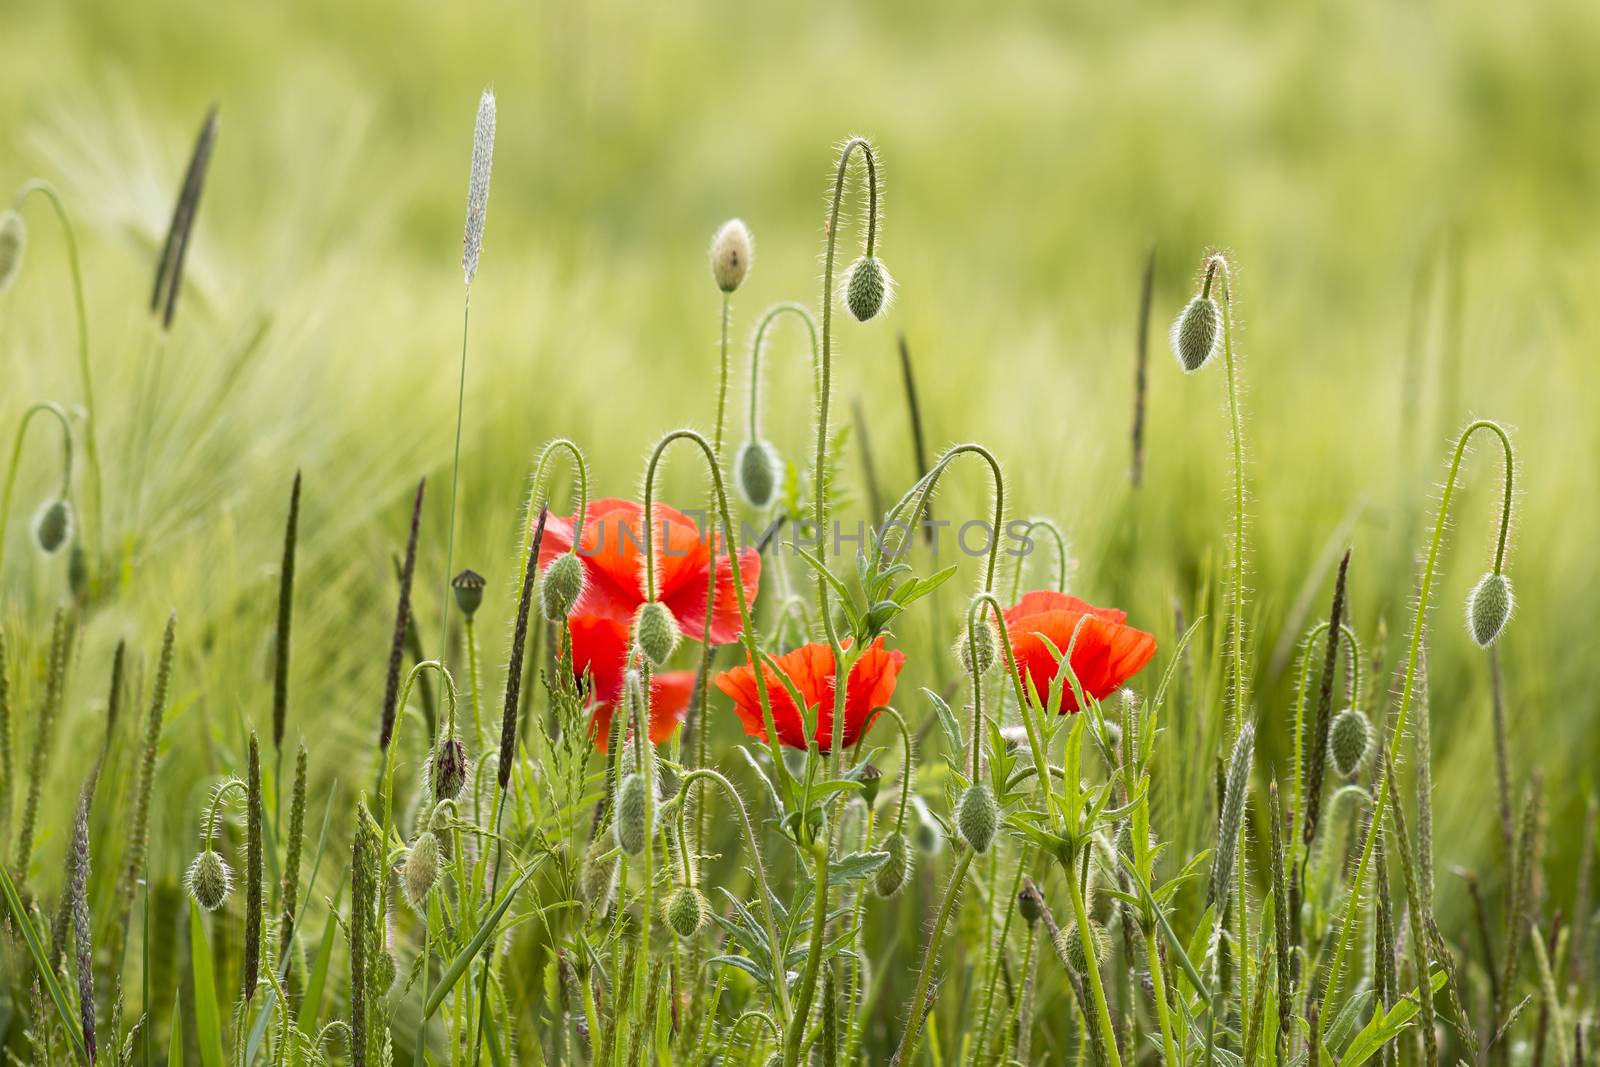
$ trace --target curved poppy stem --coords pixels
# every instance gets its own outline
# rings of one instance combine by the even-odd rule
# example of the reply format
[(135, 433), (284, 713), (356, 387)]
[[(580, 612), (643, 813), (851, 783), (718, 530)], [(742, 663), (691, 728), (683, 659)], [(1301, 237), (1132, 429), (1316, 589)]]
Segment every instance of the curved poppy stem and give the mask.
[(533, 519), (539, 507), (549, 502), (547, 480), (549, 467), (557, 452), (564, 451), (570, 455), (573, 465), (573, 474), (578, 500), (572, 538), (572, 551), (577, 552), (581, 543), (587, 517), (588, 489), (588, 474), (586, 458), (577, 444), (569, 438), (554, 438), (544, 445), (534, 466), (519, 557), (519, 575), (525, 572), (532, 535)]
[(41, 179), (34, 179), (23, 185), (13, 199), (13, 207), (19, 211), (28, 195), (37, 194), (46, 198), (51, 205), (62, 230), (72, 284), (78, 336), (78, 362), (87, 418), (85, 422), (84, 437), (94, 498), (92, 540), (98, 566), (98, 556), (103, 547), (103, 484), (96, 438), (96, 408), (93, 390), (85, 296), (75, 231), (60, 196), (51, 184)]
[(1004, 510), (1004, 480), (999, 461), (989, 449), (974, 441), (950, 447), (920, 480), (907, 491), (886, 516), (878, 548), (880, 558), (883, 553), (883, 544), (892, 528), (909, 534), (912, 525), (919, 519), (941, 476), (955, 459), (964, 454), (973, 454), (984, 460), (991, 468), (994, 486), (994, 526), (988, 548), (983, 592), (993, 592), (998, 565), (998, 554)]
[(233, 791), (246, 791), (247, 784), (240, 778), (230, 778), (215, 789), (208, 805), (204, 845), (209, 851), (216, 834), (216, 828), (225, 799)]
[(895, 830), (903, 832), (912, 789), (913, 761), (913, 747), (910, 733), (904, 719), (897, 710), (890, 706), (886, 705), (876, 710), (879, 714), (872, 719), (874, 725), (879, 717), (887, 716), (893, 721), (902, 741), (903, 761), (901, 776), (901, 789), (898, 803)]
[(992, 592), (987, 591), (976, 594), (969, 608), (969, 636), (976, 609), (986, 604), (991, 611), (998, 629), (999, 637), (998, 643), (1003, 654), (1018, 705), (1019, 714), (1028, 737), (1031, 752), (1040, 777), (1048, 807), (1051, 788), (1050, 767), (1036, 725), (1029, 714), (1030, 704), (1024, 691), (1002, 606)]
[(939, 946), (974, 854), (971, 849), (965, 849), (962, 854), (945, 892), (930, 938), (925, 946), (914, 993), (908, 1008), (909, 1016), (901, 1041), (891, 1061), (891, 1066), (910, 1062), (926, 1015), (924, 1007)]
[(45, 412), (55, 418), (60, 425), (62, 434), (63, 464), (59, 496), (64, 500), (69, 496), (73, 464), (73, 443), (70, 421), (63, 407), (55, 401), (40, 401), (29, 406), (24, 413), (15, 435), (3, 492), (0, 496), (0, 565), (3, 565), (5, 545), (3, 535), (9, 523), (15, 485), (28, 427), (35, 415)]
[[(1064, 594), (1066, 590), (1070, 559), (1065, 536), (1054, 520), (1046, 516), (1035, 516), (1029, 518), (1023, 525), (1019, 534), (1019, 538), (1025, 538), (1035, 529), (1043, 529), (1050, 534), (1056, 546), (1057, 558), (1056, 591)], [(1011, 598), (1014, 602), (1019, 599), (1022, 580), (1026, 566), (1026, 555), (1019, 555), (1016, 571), (1013, 578), (1013, 586)]]
[[(399, 692), (397, 707), (402, 713), (408, 704), (410, 693), (420, 675), (431, 670), (439, 675), (446, 698), (448, 720), (454, 722), (457, 708), (456, 686), (448, 669), (438, 660), (426, 660), (416, 663), (408, 673)], [(387, 849), (393, 823), (393, 786), (398, 738), (404, 718), (402, 714), (396, 718), (395, 730), (385, 756), (383, 788), (384, 812), (381, 839)], [(388, 896), (387, 879), (382, 891), (385, 915)]]
[(797, 315), (807, 327), (812, 357), (814, 385), (818, 376), (821, 356), (818, 344), (818, 327), (810, 310), (800, 303), (791, 301), (777, 304), (769, 308), (758, 322), (749, 351), (749, 393), (747, 417), (747, 432), (751, 441), (759, 440), (760, 434), (760, 416), (761, 364), (766, 336), (776, 319), (785, 314)]

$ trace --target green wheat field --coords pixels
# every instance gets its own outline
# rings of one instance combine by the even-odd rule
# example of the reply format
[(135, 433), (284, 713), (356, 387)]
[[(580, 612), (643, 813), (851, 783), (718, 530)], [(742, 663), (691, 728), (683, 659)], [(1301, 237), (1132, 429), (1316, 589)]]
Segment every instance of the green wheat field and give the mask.
[(0, 1055), (3, 1065), (1050, 1064), (1089, 1067), (1577, 1067), (1598, 1062), (1597, 834), (1600, 396), (1600, 8), (1586, 1), (1176, 5), (594, 3), (145, 5), (21, 1), (0, 6)]

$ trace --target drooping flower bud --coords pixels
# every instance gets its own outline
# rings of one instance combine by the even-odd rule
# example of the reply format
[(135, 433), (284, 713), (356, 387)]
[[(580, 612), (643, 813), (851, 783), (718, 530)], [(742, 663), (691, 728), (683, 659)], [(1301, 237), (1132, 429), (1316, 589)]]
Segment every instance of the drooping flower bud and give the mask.
[(665, 913), (668, 925), (680, 939), (689, 940), (705, 925), (709, 917), (709, 905), (704, 896), (696, 887), (685, 885), (673, 892), (666, 902)]
[(434, 836), (438, 845), (439, 854), (442, 861), (448, 864), (453, 858), (453, 842), (450, 832), (453, 815), (453, 804), (445, 801), (436, 804), (427, 822), (427, 828)]
[(990, 847), (999, 826), (1000, 809), (991, 787), (985, 782), (978, 782), (969, 787), (958, 802), (956, 813), (956, 825), (961, 838), (977, 853), (982, 854)]
[(35, 515), (33, 526), (35, 540), (41, 551), (52, 556), (70, 541), (73, 530), (73, 512), (70, 504), (63, 498), (55, 498), (46, 502)]
[(1221, 330), (1221, 310), (1216, 300), (1208, 294), (1200, 294), (1191, 299), (1174, 323), (1171, 332), (1171, 347), (1184, 372), (1192, 373), (1201, 369), (1213, 356), (1217, 348)]
[(185, 885), (195, 902), (204, 910), (214, 911), (225, 903), (232, 890), (232, 875), (229, 867), (219, 854), (207, 847), (191, 864), (185, 876)]
[(626, 775), (618, 789), (617, 808), (614, 829), (617, 844), (626, 855), (635, 856), (643, 852), (648, 840), (653, 807), (644, 777), (636, 772)]
[[(973, 672), (975, 660), (978, 675), (985, 675), (997, 659), (998, 636), (995, 626), (989, 618), (983, 618), (971, 629), (963, 626), (956, 645), (956, 653), (963, 671), (969, 675)], [(976, 641), (972, 637), (975, 630)]]
[(618, 859), (609, 842), (602, 836), (592, 841), (585, 855), (580, 874), (579, 890), (583, 899), (593, 914), (603, 914), (609, 908), (615, 888)]
[(574, 553), (568, 552), (557, 557), (545, 570), (541, 580), (540, 593), (541, 609), (547, 620), (558, 623), (564, 622), (584, 592), (585, 576), (583, 565)]
[(403, 869), (403, 878), (406, 897), (412, 906), (420, 910), (424, 906), (427, 895), (437, 883), (440, 866), (440, 853), (438, 840), (432, 832), (425, 830), (419, 835), (409, 851)]
[(910, 878), (912, 859), (910, 847), (905, 835), (897, 830), (889, 834), (878, 847), (889, 854), (889, 859), (876, 871), (874, 882), (874, 890), (878, 896), (886, 898), (895, 896)]
[(446, 738), (437, 745), (431, 760), (431, 780), (435, 801), (453, 800), (460, 796), (467, 780), (468, 764), (464, 746), (458, 739)]
[(780, 461), (777, 453), (769, 443), (760, 439), (746, 440), (739, 448), (735, 458), (735, 485), (740, 496), (754, 508), (765, 508), (771, 501), (778, 485)]
[(874, 256), (862, 256), (853, 263), (847, 271), (844, 287), (845, 303), (851, 314), (859, 321), (864, 323), (876, 317), (892, 298), (893, 281), (880, 259)]
[(1103, 926), (1092, 918), (1089, 922), (1090, 936), (1087, 940), (1088, 952), (1084, 951), (1086, 940), (1076, 924), (1059, 932), (1061, 940), (1059, 951), (1075, 975), (1085, 975), (1091, 962), (1097, 965), (1105, 959), (1108, 951), (1108, 939)]
[(1468, 601), (1468, 614), (1469, 632), (1478, 647), (1486, 648), (1495, 642), (1504, 628), (1514, 608), (1514, 597), (1509, 580), (1504, 574), (1491, 572), (1485, 574), (1473, 588)]
[(0, 214), (0, 294), (8, 290), (20, 272), (26, 247), (26, 225), (20, 213), (11, 208)]
[(486, 581), (481, 575), (469, 569), (464, 569), (452, 579), (451, 584), (458, 607), (464, 615), (470, 619), (482, 604)]
[(676, 623), (669, 609), (659, 601), (648, 601), (639, 607), (634, 624), (634, 640), (651, 664), (658, 667), (663, 666), (670, 658), (678, 643), (679, 633)]
[(731, 293), (738, 289), (747, 276), (753, 262), (753, 242), (749, 229), (743, 221), (737, 218), (729, 221), (719, 228), (713, 238), (710, 251), (710, 261), (713, 278), (722, 292)]
[(1329, 742), (1330, 757), (1337, 772), (1344, 777), (1352, 777), (1360, 767), (1366, 756), (1370, 740), (1370, 725), (1365, 715), (1354, 708), (1347, 708), (1336, 716), (1330, 725)]

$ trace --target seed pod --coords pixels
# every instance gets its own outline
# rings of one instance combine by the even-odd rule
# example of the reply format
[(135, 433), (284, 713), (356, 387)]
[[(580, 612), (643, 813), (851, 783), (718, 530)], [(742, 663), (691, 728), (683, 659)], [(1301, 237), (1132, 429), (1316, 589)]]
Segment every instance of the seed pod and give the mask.
[(580, 875), (579, 891), (593, 914), (602, 914), (608, 910), (615, 888), (618, 858), (604, 837), (593, 840), (586, 853)]
[(425, 830), (419, 835), (408, 853), (403, 869), (404, 887), (407, 899), (413, 907), (421, 910), (424, 906), (427, 895), (434, 887), (439, 876), (440, 858), (438, 839), (431, 831)]
[(26, 225), (20, 213), (9, 209), (0, 214), (0, 294), (8, 290), (20, 272), (26, 248)]
[(679, 632), (671, 612), (660, 601), (649, 601), (639, 607), (634, 624), (634, 640), (651, 664), (658, 667), (664, 665), (670, 658), (677, 645)]
[(993, 840), (999, 825), (1000, 809), (991, 787), (986, 782), (978, 782), (968, 788), (957, 805), (956, 818), (957, 828), (963, 840), (977, 853), (981, 854), (987, 851)]
[(778, 484), (780, 463), (777, 453), (769, 443), (760, 439), (746, 440), (738, 450), (735, 460), (735, 485), (740, 496), (754, 508), (764, 508), (771, 502)]
[(1085, 953), (1085, 940), (1076, 924), (1059, 932), (1060, 942), (1058, 950), (1076, 975), (1085, 975), (1091, 960), (1098, 966), (1107, 956), (1109, 942), (1104, 928), (1098, 921), (1091, 919), (1089, 923), (1090, 936), (1088, 940), (1089, 954)]
[(1486, 648), (1493, 644), (1504, 628), (1514, 608), (1514, 598), (1510, 582), (1503, 574), (1490, 572), (1485, 574), (1473, 588), (1468, 601), (1468, 614), (1469, 632), (1478, 647)]
[(55, 555), (71, 538), (73, 527), (73, 513), (70, 503), (63, 498), (55, 498), (46, 502), (35, 515), (33, 526), (35, 540), (41, 551), (47, 555)]
[(874, 256), (862, 256), (853, 263), (847, 272), (844, 285), (845, 303), (851, 314), (860, 322), (866, 322), (877, 316), (887, 304), (892, 296), (893, 282), (881, 260)]
[(685, 885), (676, 890), (667, 900), (665, 911), (668, 926), (682, 939), (688, 941), (709, 921), (709, 906), (703, 894), (696, 887)]
[(862, 797), (869, 809), (874, 805), (881, 787), (882, 771), (873, 763), (867, 762), (862, 767), (858, 777), (862, 790)]
[(1370, 741), (1370, 725), (1365, 715), (1354, 708), (1347, 708), (1334, 718), (1330, 727), (1329, 750), (1333, 766), (1340, 775), (1350, 777), (1354, 775), (1365, 759)]
[(735, 218), (725, 223), (714, 235), (710, 250), (710, 264), (713, 277), (719, 289), (725, 293), (731, 293), (738, 289), (747, 276), (753, 263), (753, 242), (749, 229), (742, 220)]
[(208, 911), (215, 911), (225, 903), (232, 890), (232, 876), (230, 868), (219, 854), (208, 848), (192, 862), (185, 875), (185, 887), (198, 905)]
[[(963, 672), (970, 675), (973, 671), (975, 658), (978, 675), (984, 675), (990, 670), (997, 658), (998, 634), (992, 621), (984, 618), (971, 631), (963, 625), (955, 650)], [(972, 640), (975, 631), (977, 641)]]
[(644, 777), (635, 771), (625, 777), (618, 790), (617, 811), (614, 829), (617, 844), (626, 855), (635, 856), (642, 853), (647, 844), (652, 818), (652, 805)]
[(556, 558), (545, 570), (541, 580), (540, 591), (541, 610), (547, 619), (554, 622), (564, 622), (584, 592), (586, 583), (583, 565), (574, 553), (568, 552)]
[(445, 738), (438, 744), (432, 756), (430, 777), (435, 801), (453, 800), (460, 796), (466, 783), (469, 766), (463, 743), (455, 738)]
[(1208, 295), (1195, 295), (1174, 322), (1171, 332), (1171, 347), (1181, 367), (1189, 374), (1200, 370), (1215, 354), (1221, 332), (1221, 310), (1216, 300)]
[(451, 585), (458, 607), (465, 616), (471, 618), (481, 605), (487, 581), (479, 574), (469, 569), (464, 569), (452, 579)]
[(881, 843), (880, 849), (888, 853), (889, 859), (875, 872), (874, 889), (878, 896), (886, 898), (895, 896), (910, 879), (912, 863), (911, 850), (904, 834), (897, 830), (890, 833)]
[(1018, 895), (1018, 909), (1019, 913), (1026, 923), (1031, 927), (1037, 923), (1043, 916), (1042, 901), (1037, 892), (1024, 889)]

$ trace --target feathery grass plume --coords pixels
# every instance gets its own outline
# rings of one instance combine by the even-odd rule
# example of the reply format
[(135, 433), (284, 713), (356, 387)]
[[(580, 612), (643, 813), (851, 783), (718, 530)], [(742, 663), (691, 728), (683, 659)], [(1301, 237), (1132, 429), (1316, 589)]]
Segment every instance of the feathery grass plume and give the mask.
[(1496, 1025), (1504, 1025), (1518, 969), (1521, 942), (1527, 927), (1533, 920), (1532, 909), (1533, 887), (1541, 849), (1542, 790), (1543, 778), (1539, 771), (1533, 771), (1528, 782), (1518, 830), (1518, 848), (1514, 866), (1511, 871), (1505, 933), (1506, 953), (1500, 987), (1504, 1003), (1496, 1007)]
[[(1595, 855), (1597, 826), (1600, 822), (1600, 804), (1592, 793), (1587, 800), (1574, 897), (1574, 921), (1571, 941), (1566, 963), (1570, 980), (1580, 988), (1584, 985), (1590, 962), (1586, 955), (1592, 915), (1592, 880)], [(0, 822), (0, 834), (4, 825)]]
[(497, 772), (499, 788), (503, 794), (509, 785), (515, 751), (517, 716), (520, 700), (520, 690), (534, 582), (538, 572), (538, 560), (549, 509), (541, 507), (527, 558), (514, 628), (512, 644), (508, 660)]
[(12, 807), (12, 783), (14, 779), (13, 718), (11, 702), (9, 655), (5, 630), (0, 627), (0, 849), (4, 848), (9, 836)]
[(15, 864), (19, 879), (25, 881), (31, 858), (44, 782), (55, 743), (55, 733), (77, 621), (75, 611), (66, 605), (58, 607), (53, 621), (46, 689), (32, 743), (29, 762), (29, 781), (17, 846)]
[[(1373, 937), (1374, 958), (1372, 979), (1376, 998), (1376, 1010), (1385, 1011), (1394, 1006), (1400, 994), (1398, 968), (1396, 953), (1396, 930), (1390, 886), (1388, 859), (1384, 835), (1380, 835), (1374, 843), (1373, 866), (1375, 874)], [(1392, 1067), (1396, 1058), (1394, 1049), (1388, 1048), (1381, 1051), (1381, 1062), (1388, 1067)]]
[(496, 98), (492, 88), (485, 88), (481, 95), (475, 122), (463, 247), (463, 265), (465, 285), (470, 287), (475, 277), (482, 251), (483, 239), (490, 188), (496, 125)]
[[(896, 339), (903, 387), (906, 398), (912, 439), (913, 457), (918, 483), (926, 478), (929, 468), (923, 418), (909, 346), (905, 334), (901, 332)], [(932, 503), (923, 504), (922, 512), (925, 538), (931, 546), (935, 529), (933, 521)]]
[(20, 272), (26, 249), (27, 234), (26, 225), (20, 213), (12, 207), (0, 213), (0, 293), (6, 292), (12, 285)]
[(299, 906), (299, 877), (301, 857), (304, 845), (304, 824), (307, 798), (308, 760), (306, 746), (302, 743), (297, 747), (296, 764), (288, 836), (285, 848), (280, 894), (282, 904), (279, 939), (279, 951), (287, 962), (294, 957), (290, 950), (296, 916)]
[[(1547, 950), (1537, 924), (1529, 924), (1528, 939), (1533, 948), (1538, 974), (1540, 992), (1542, 1003), (1541, 1020), (1548, 1019), (1558, 1037), (1556, 1043), (1558, 1067), (1570, 1067), (1571, 1061), (1566, 1042), (1559, 1037), (1566, 1032), (1566, 1014), (1561, 1005), (1550, 960), (1550, 952), (1555, 949)], [(1544, 1037), (1544, 1029), (1541, 1025), (1540, 1042)], [(1556, 934), (1552, 931), (1552, 942), (1558, 940)], [(1535, 1064), (1540, 1061), (1536, 1052)]]
[(200, 199), (215, 144), (217, 129), (217, 106), (213, 103), (199, 132), (172, 217), (157, 269), (150, 307), (152, 313), (161, 312), (163, 329), (171, 329), (182, 281), (182, 273)]
[[(126, 639), (119, 639), (114, 651), (111, 675), (108, 694), (103, 750), (109, 751), (117, 730), (123, 701), (126, 647)], [(0, 821), (1, 829), (4, 821)]]
[(378, 957), (384, 952), (377, 914), (383, 847), (380, 831), (363, 798), (357, 808), (357, 824), (352, 846), (352, 893), (350, 918), (347, 928), (350, 945), (351, 1062), (354, 1067), (378, 1067), (382, 1062), (380, 1038), (382, 1003), (385, 990), (380, 978), (384, 968)]
[[(1424, 911), (1426, 904), (1420, 894), (1415, 860), (1407, 830), (1403, 803), (1395, 803), (1389, 809), (1394, 837), (1399, 850), (1408, 905), (1410, 943), (1420, 1000), (1420, 1026), (1426, 1067), (1437, 1067), (1439, 1057), (1435, 1027), (1435, 1014), (1429, 957), (1430, 941), (1425, 928), (1426, 919), (1432, 910)], [(1396, 793), (1393, 766), (1386, 751), (1379, 753), (1380, 764), (1390, 783), (1390, 793)], [(1377, 879), (1387, 878), (1386, 872), (1380, 868), (1373, 872)]]
[(411, 614), (411, 589), (414, 578), (423, 499), (426, 482), (425, 477), (418, 482), (413, 503), (406, 553), (402, 567), (381, 720), (380, 749), (386, 752), (392, 739), (395, 725), (400, 680), (407, 630)]
[(1131, 434), (1131, 452), (1130, 479), (1135, 490), (1142, 485), (1145, 446), (1144, 433), (1146, 421), (1148, 334), (1152, 303), (1156, 245), (1152, 244), (1147, 251), (1142, 276), (1137, 326), (1135, 360), (1134, 411)]
[(1351, 550), (1347, 549), (1342, 558), (1338, 570), (1325, 640), (1324, 654), (1312, 743), (1302, 772), (1305, 776), (1305, 816), (1303, 828), (1303, 843), (1308, 850), (1314, 841), (1319, 822), (1324, 775), (1328, 761), (1329, 739), (1331, 728), (1333, 691), (1338, 665), (1338, 644), (1341, 636), (1348, 572)]
[(1278, 1064), (1287, 1064), (1292, 1022), (1293, 968), (1291, 961), (1290, 932), (1291, 918), (1289, 913), (1283, 815), (1278, 783), (1274, 778), (1269, 787), (1271, 868), (1274, 925), (1274, 940), (1277, 968), (1277, 1013), (1276, 1052)]
[(129, 804), (128, 842), (119, 889), (117, 922), (112, 927), (112, 959), (119, 967), (125, 950), (133, 902), (143, 877), (149, 838), (150, 808), (155, 779), (156, 763), (171, 683), (175, 641), (176, 611), (170, 613), (164, 630), (156, 677), (137, 766), (130, 782), (131, 796)]
[(274, 658), (273, 749), (281, 756), (288, 704), (288, 680), (297, 540), (301, 487), (301, 472), (297, 471), (293, 480), (286, 526), (280, 576)]
[(253, 730), (249, 739), (247, 771), (247, 830), (244, 959), (242, 971), (242, 996), (246, 1003), (250, 1003), (259, 980), (260, 960), (263, 936), (264, 890), (263, 808), (259, 745)]
[(730, 294), (738, 289), (746, 278), (753, 264), (753, 242), (749, 229), (741, 219), (735, 218), (723, 224), (716, 232), (712, 240), (709, 254), (712, 276), (719, 289), (726, 294)]
[[(1253, 755), (1255, 728), (1253, 723), (1248, 722), (1243, 725), (1233, 747), (1227, 769), (1219, 822), (1218, 838), (1210, 885), (1210, 893), (1219, 917), (1228, 909), (1231, 880), (1244, 826), (1245, 812)], [(1241, 901), (1241, 907), (1247, 907), (1249, 902)]]
[[(79, 992), (80, 1020), (85, 1049), (90, 1066), (97, 1062), (92, 926), (88, 895), (88, 886), (91, 870), (89, 821), (100, 768), (98, 759), (81, 789), (73, 824), (68, 895), (70, 899)], [(118, 1036), (113, 1030), (112, 1039), (116, 1043)]]

